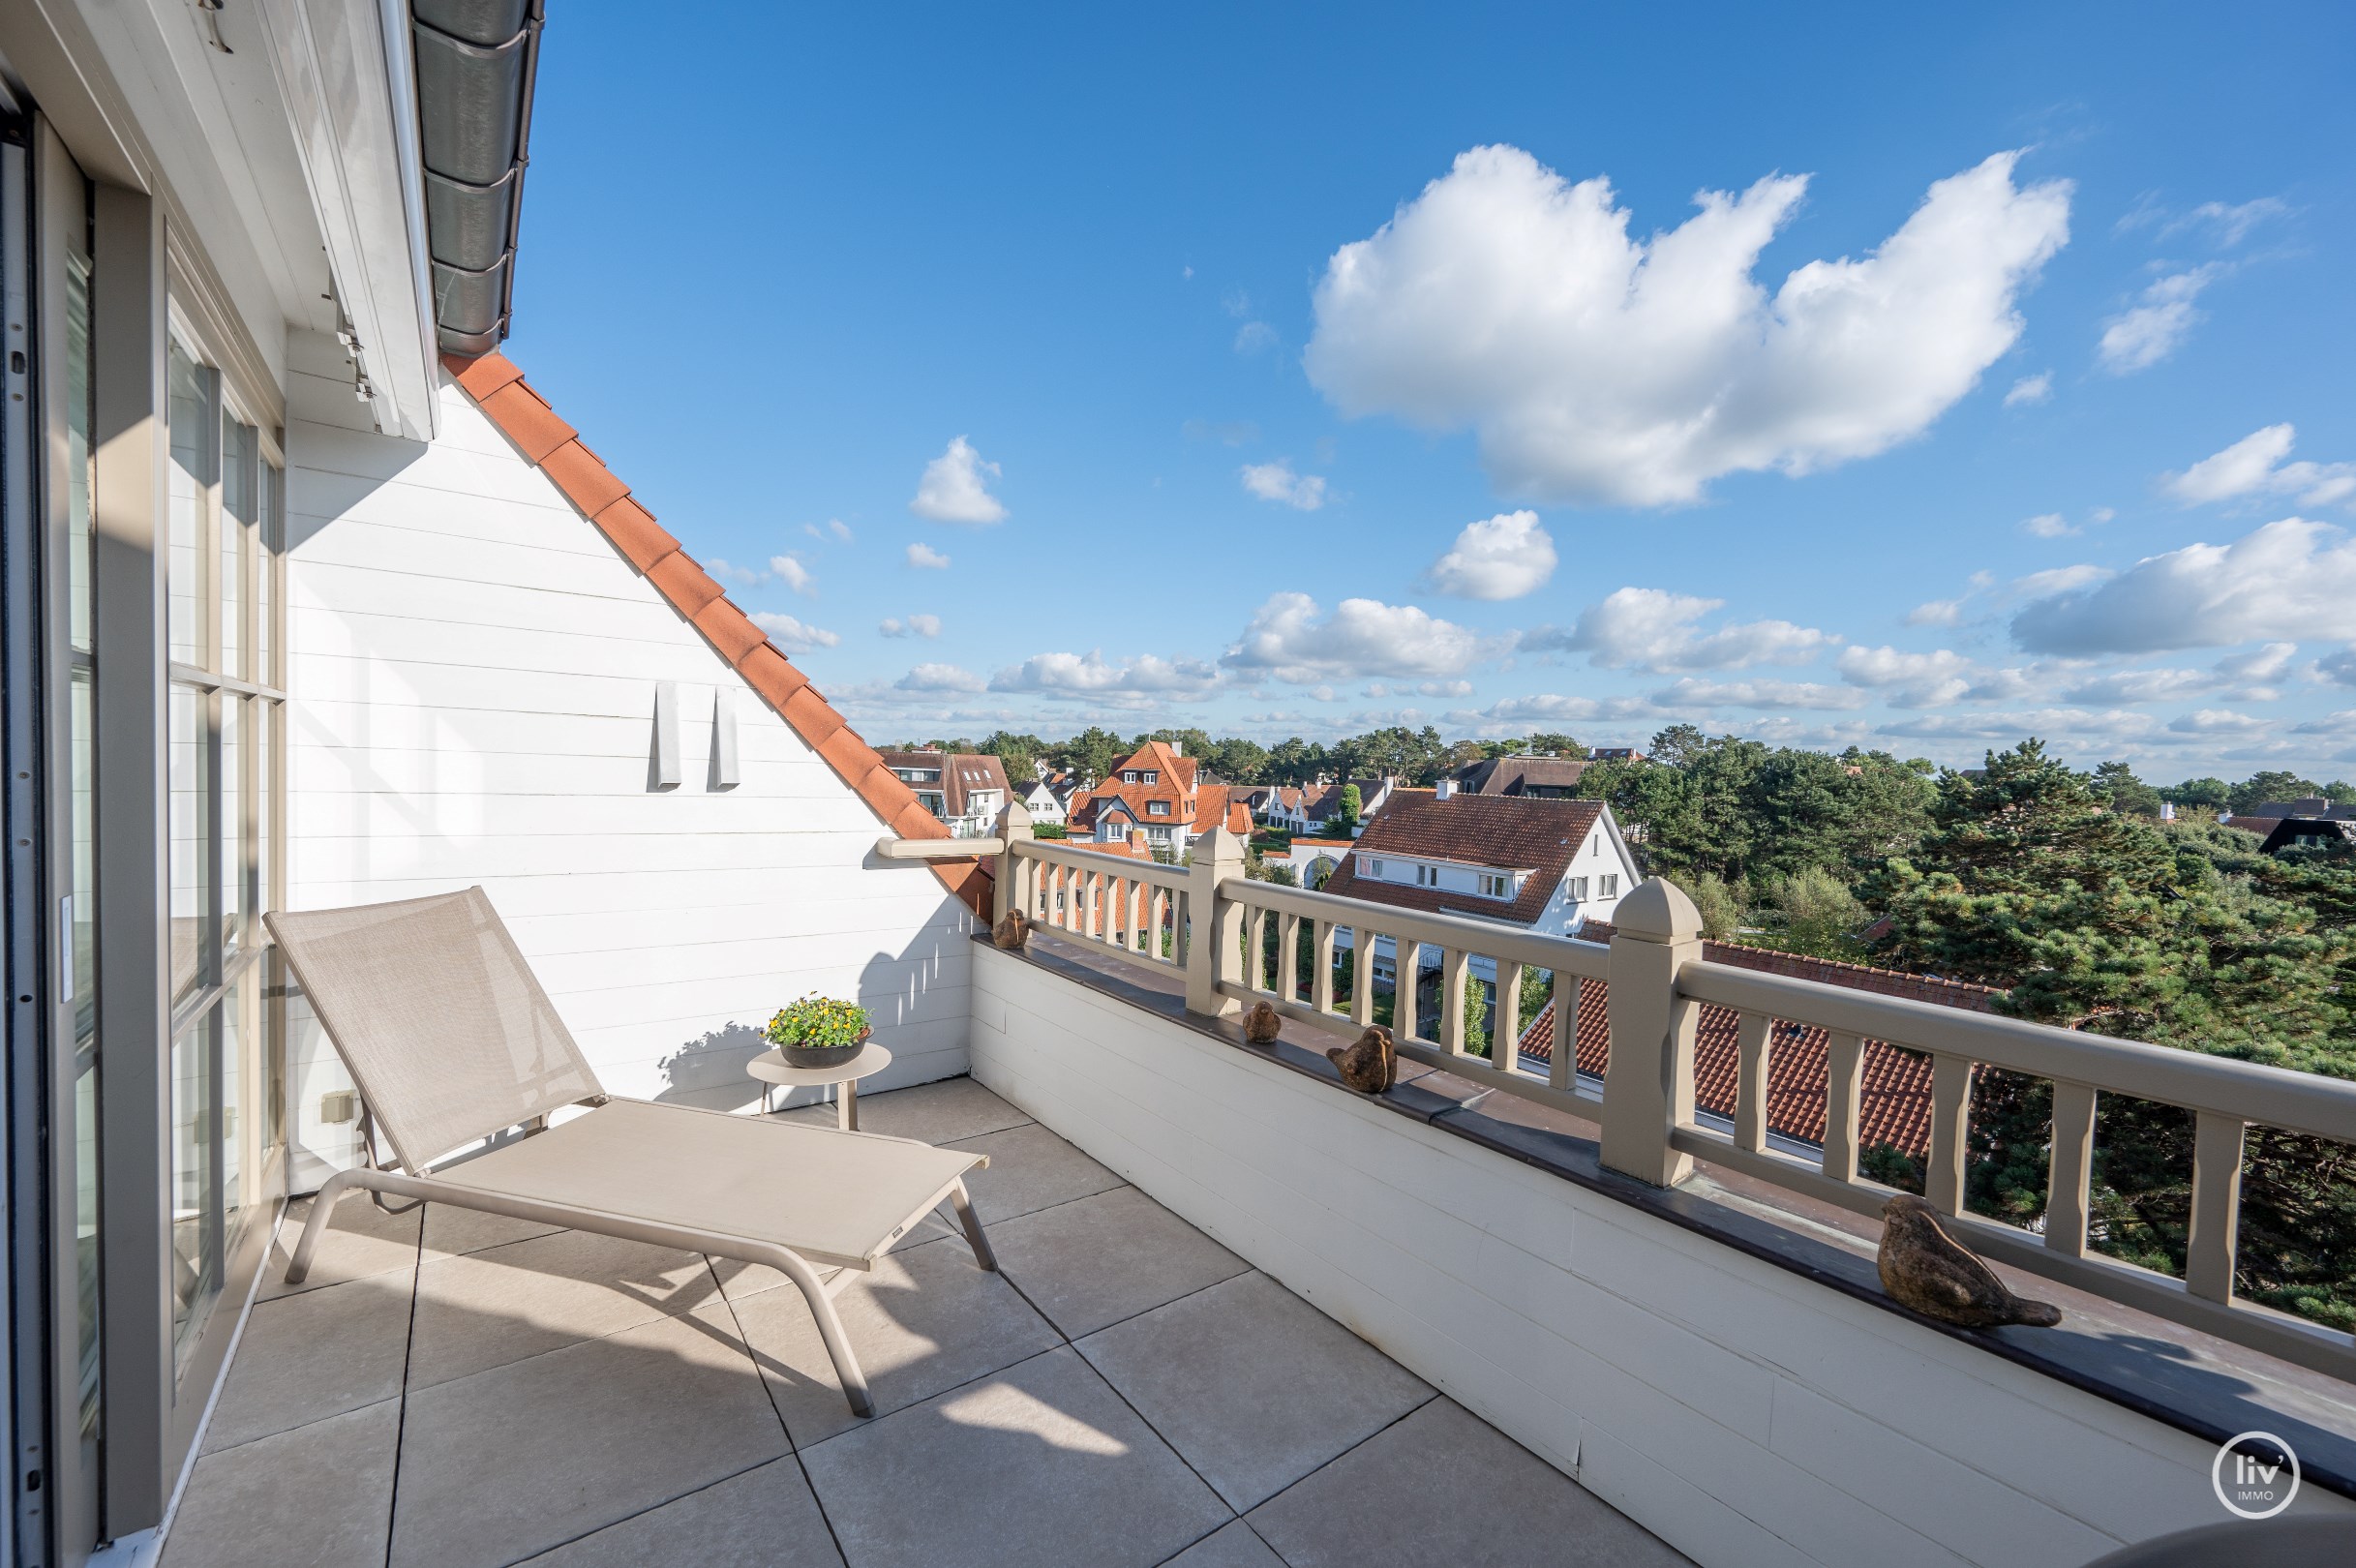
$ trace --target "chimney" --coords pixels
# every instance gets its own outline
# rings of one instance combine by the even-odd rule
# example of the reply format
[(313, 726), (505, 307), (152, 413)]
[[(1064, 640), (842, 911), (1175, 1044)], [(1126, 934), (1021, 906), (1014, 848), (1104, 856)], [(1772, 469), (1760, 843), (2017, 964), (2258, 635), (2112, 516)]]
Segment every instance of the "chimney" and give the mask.
[(1444, 801), (1453, 798), (1456, 793), (1457, 786), (1454, 778), (1442, 777), (1435, 784), (1435, 800)]
[(1165, 743), (1173, 756), (1184, 757), (1184, 742), (1180, 740), (1170, 740)]
[(2175, 807), (2173, 802), (2163, 801), (2160, 806), (2160, 820), (2163, 822), (2173, 822), (2175, 818)]

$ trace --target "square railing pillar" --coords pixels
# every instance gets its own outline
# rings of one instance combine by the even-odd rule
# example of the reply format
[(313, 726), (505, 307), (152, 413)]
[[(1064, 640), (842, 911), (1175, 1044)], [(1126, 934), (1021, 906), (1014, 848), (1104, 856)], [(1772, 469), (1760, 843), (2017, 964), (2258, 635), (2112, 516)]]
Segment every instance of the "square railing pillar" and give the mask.
[[(1656, 1186), (1675, 1186), (1691, 1173), (1691, 1158), (1672, 1145), (1674, 1131), (1693, 1118), (1693, 1063), (1698, 1004), (1676, 994), (1678, 971), (1702, 956), (1701, 920), (1691, 900), (1671, 883), (1657, 878), (1646, 881), (1620, 901), (1614, 913), (1615, 935), (1611, 943), (1608, 1006), (1610, 1052), (1605, 1080), (1600, 1159), (1605, 1165)], [(1574, 1048), (1575, 1030), (1567, 1032), (1557, 1023), (1556, 1049)]]
[(1221, 882), (1244, 876), (1246, 859), (1243, 841), (1223, 825), (1197, 843), (1189, 868), (1186, 900), (1190, 935), (1185, 948), (1186, 1007), (1189, 1011), (1216, 1017), (1240, 1010), (1240, 1003), (1222, 995), (1218, 987), (1223, 980), (1240, 979), (1243, 969), (1241, 947), (1244, 906), (1218, 893)]

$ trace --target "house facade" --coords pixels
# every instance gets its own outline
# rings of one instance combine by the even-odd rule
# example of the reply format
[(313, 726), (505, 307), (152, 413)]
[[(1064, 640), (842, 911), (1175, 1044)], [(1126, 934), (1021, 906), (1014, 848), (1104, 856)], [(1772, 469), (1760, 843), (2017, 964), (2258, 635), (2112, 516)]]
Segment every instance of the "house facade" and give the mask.
[(1149, 741), (1109, 769), (1103, 782), (1072, 796), (1067, 822), (1072, 836), (1115, 844), (1126, 843), (1133, 831), (1142, 833), (1157, 859), (1182, 861), (1198, 839), (1222, 826), (1242, 833), (1250, 831), (1250, 812), (1225, 785), (1201, 779), (1198, 760), (1185, 756), (1180, 742)]
[(1472, 763), (1452, 775), (1457, 789), (1465, 794), (1548, 799), (1576, 799), (1579, 782), (1589, 765), (1586, 759), (1526, 755), (1516, 755)]
[(994, 754), (968, 754), (927, 750), (882, 752), (887, 767), (915, 792), (921, 802), (958, 837), (981, 837), (991, 832), (1013, 792), (1002, 760)]
[[(1642, 880), (1641, 872), (1606, 802), (1465, 795), (1445, 785), (1429, 795), (1411, 792), (1393, 798), (1356, 839), (1322, 890), (1409, 910), (1472, 917), (1555, 935), (1577, 936), (1589, 920), (1609, 920), (1618, 901)], [(1376, 941), (1373, 969), (1378, 980), (1393, 980), (1393, 944), (1386, 935)], [(1494, 984), (1495, 966), (1476, 958), (1475, 973)], [(1437, 966), (1438, 954), (1427, 951), (1427, 968)]]

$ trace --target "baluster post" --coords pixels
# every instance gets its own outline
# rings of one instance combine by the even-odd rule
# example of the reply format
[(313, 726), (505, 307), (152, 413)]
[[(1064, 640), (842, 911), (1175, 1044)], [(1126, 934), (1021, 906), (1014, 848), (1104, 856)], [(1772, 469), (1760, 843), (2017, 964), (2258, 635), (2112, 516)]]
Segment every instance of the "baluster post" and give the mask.
[[(1663, 879), (1647, 879), (1622, 899), (1615, 911), (1609, 984), (1611, 1049), (1602, 1112), (1601, 1163), (1655, 1186), (1673, 1187), (1691, 1174), (1691, 1158), (1672, 1146), (1672, 1132), (1692, 1117), (1693, 1082), (1692, 1063), (1698, 1007), (1676, 993), (1679, 970), (1702, 956), (1702, 922), (1691, 898)], [(1576, 1050), (1576, 1021), (1567, 1032), (1557, 1018), (1557, 1059)]]
[(1519, 1069), (1519, 1041), (1522, 1026), (1519, 1006), (1519, 995), (1524, 965), (1519, 961), (1500, 959), (1496, 962), (1496, 973), (1494, 1031), (1492, 1039), (1491, 1065), (1502, 1070), (1513, 1071)]
[(994, 869), (992, 923), (1003, 920), (1011, 911), (1020, 909), (1030, 919), (1030, 902), (1024, 895), (1023, 885), (1032, 864), (1016, 855), (1016, 845), (1029, 843), (1033, 838), (1031, 814), (1019, 800), (1010, 800), (998, 816), (997, 833), (1006, 846), (997, 858)]
[(1968, 1058), (1938, 1052), (1933, 1056), (1933, 1093), (1930, 1163), (1925, 1179), (1926, 1199), (1943, 1214), (1960, 1214), (1964, 1208), (1970, 1100), (1973, 1064)]
[(2095, 1130), (2097, 1096), (2094, 1087), (2056, 1079), (2052, 1086), (2052, 1133), (2050, 1142), (2048, 1197), (2045, 1214), (2045, 1247), (2071, 1256), (2085, 1255), (2090, 1203), (2091, 1159)]
[(2238, 1211), (2247, 1126), (2242, 1120), (2220, 1112), (2196, 1111), (2193, 1172), (2193, 1191), (2185, 1283), (2190, 1294), (2220, 1303), (2231, 1300), (2236, 1265)]
[(1565, 969), (1557, 968), (1553, 973), (1554, 1039), (1548, 1075), (1550, 1086), (1570, 1093), (1576, 1093), (1578, 1038), (1582, 979)]
[(1823, 1174), (1842, 1183), (1855, 1181), (1858, 1172), (1863, 1040), (1858, 1035), (1835, 1033), (1828, 1038), (1827, 1049), (1827, 1081), (1822, 1164)]
[(1314, 968), (1312, 986), (1312, 1005), (1319, 1013), (1331, 1012), (1333, 1002), (1334, 969), (1336, 946), (1336, 927), (1330, 920), (1320, 920), (1315, 922), (1314, 949)]
[(1735, 1146), (1748, 1152), (1760, 1152), (1767, 1147), (1769, 1069), (1773, 1019), (1764, 1014), (1744, 1013), (1740, 1017), (1737, 1040), (1738, 1074), (1735, 1128)]
[(1438, 1034), (1441, 1045), (1452, 1055), (1464, 1056), (1468, 1051), (1468, 1032), (1465, 1019), (1467, 983), (1469, 980), (1469, 954), (1462, 950), (1442, 949), (1440, 1016)]
[(1298, 944), (1300, 916), (1288, 913), (1282, 916), (1279, 923), (1278, 994), (1288, 1003), (1298, 1001)]
[(1192, 936), (1186, 948), (1187, 1009), (1201, 1015), (1222, 1016), (1239, 1011), (1241, 1005), (1218, 992), (1220, 981), (1240, 972), (1243, 905), (1220, 894), (1221, 883), (1244, 876), (1245, 858), (1243, 841), (1223, 825), (1197, 843), (1188, 874), (1188, 911)]

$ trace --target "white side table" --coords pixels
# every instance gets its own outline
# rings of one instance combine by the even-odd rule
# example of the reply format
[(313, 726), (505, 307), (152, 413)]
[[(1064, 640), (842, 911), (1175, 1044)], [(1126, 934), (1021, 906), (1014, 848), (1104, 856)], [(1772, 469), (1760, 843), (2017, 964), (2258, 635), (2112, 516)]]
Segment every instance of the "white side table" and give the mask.
[(892, 1060), (892, 1054), (884, 1046), (871, 1040), (858, 1055), (836, 1066), (802, 1070), (786, 1066), (782, 1051), (771, 1048), (747, 1064), (748, 1074), (764, 1082), (763, 1097), (764, 1114), (770, 1113), (772, 1086), (781, 1085), (789, 1087), (841, 1085), (838, 1101), (840, 1129), (858, 1131), (857, 1081), (885, 1070)]

